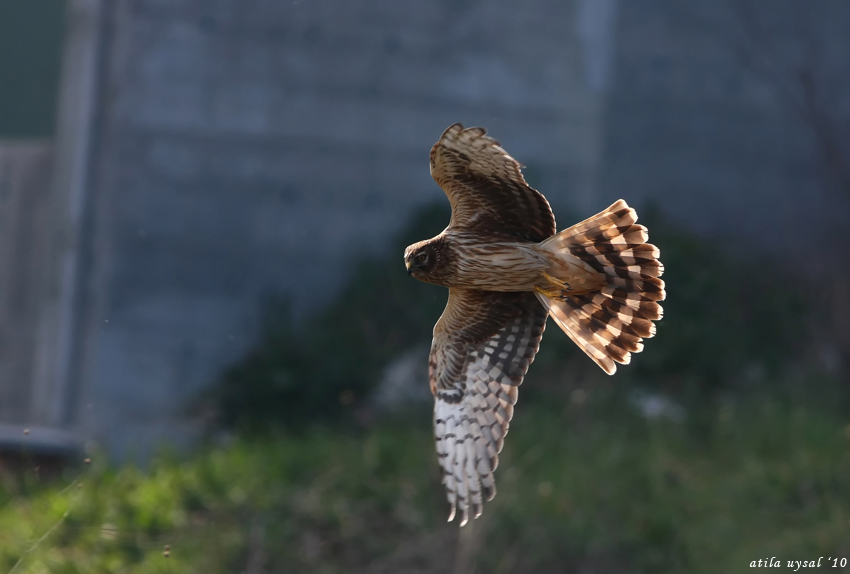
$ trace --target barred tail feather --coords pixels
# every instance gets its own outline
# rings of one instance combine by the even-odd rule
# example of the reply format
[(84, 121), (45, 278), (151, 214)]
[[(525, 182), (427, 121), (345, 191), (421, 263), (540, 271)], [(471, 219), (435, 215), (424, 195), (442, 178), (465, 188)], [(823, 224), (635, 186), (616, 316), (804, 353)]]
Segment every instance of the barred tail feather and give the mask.
[(548, 298), (538, 293), (538, 298), (544, 306), (548, 308), (551, 316), (558, 325), (570, 338), (576, 344), (608, 374), (612, 374), (617, 370), (612, 356), (607, 352), (605, 345), (595, 339), (591, 331), (575, 317), (566, 303)]
[(550, 312), (552, 318), (578, 346), (608, 374), (616, 372), (616, 363), (628, 364), (632, 354), (643, 350), (643, 339), (656, 335), (654, 322), (662, 318), (663, 310), (658, 302), (665, 299), (665, 283), (659, 278), (664, 272), (658, 248), (648, 243), (648, 233), (645, 227), (637, 224), (637, 213), (623, 200), (619, 200), (604, 211), (551, 237), (541, 244), (541, 248), (557, 257), (570, 257), (579, 260), (599, 274), (603, 285), (598, 290), (582, 293), (576, 293), (565, 290), (554, 296), (549, 292), (538, 292), (537, 297)]

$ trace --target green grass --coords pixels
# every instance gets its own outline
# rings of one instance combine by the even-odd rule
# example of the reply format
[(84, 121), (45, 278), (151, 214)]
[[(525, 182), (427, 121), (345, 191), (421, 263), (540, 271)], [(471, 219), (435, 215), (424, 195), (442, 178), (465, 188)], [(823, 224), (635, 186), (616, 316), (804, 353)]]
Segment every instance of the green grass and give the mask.
[(413, 411), (404, 422), (387, 421), (361, 429), (316, 429), (210, 448), (187, 459), (164, 455), (146, 473), (130, 467), (111, 468), (96, 458), (75, 483), (73, 472), (52, 485), (5, 477), (0, 514), (0, 572), (7, 572), (24, 556), (16, 572), (38, 573), (159, 572), (451, 572), (458, 564), (477, 565), (477, 572), (744, 572), (752, 560), (773, 556), (786, 560), (850, 555), (850, 425), (840, 406), (810, 399), (754, 395), (690, 411), (683, 422), (644, 419), (629, 408), (612, 382), (566, 398), (520, 402), (497, 474), (499, 493), (481, 518), (462, 530), (444, 522), (447, 510), (438, 475), (427, 410)]

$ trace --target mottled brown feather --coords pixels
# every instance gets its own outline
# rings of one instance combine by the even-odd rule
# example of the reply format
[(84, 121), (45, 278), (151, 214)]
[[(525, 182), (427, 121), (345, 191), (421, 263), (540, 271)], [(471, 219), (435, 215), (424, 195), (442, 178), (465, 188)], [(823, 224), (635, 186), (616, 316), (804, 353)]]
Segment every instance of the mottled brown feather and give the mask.
[(556, 233), (555, 218), (545, 197), (527, 184), (522, 175), (519, 164), (492, 138), (487, 136), (484, 128), (476, 127), (464, 129), (461, 124), (454, 124), (445, 130), (438, 142), (433, 147), (430, 154), (431, 174), (447, 195), (452, 207), (451, 227), (459, 231), (472, 231), (492, 235), (509, 235), (529, 242), (540, 242)]

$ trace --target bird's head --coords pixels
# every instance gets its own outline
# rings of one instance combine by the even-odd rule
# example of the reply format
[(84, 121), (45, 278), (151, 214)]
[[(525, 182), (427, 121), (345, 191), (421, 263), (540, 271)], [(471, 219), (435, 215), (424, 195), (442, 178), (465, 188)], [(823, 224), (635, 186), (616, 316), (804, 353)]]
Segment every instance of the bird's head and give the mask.
[(444, 255), (443, 242), (437, 238), (413, 244), (406, 248), (404, 255), (405, 264), (408, 274), (422, 281), (436, 283), (441, 270), (444, 266), (445, 259)]

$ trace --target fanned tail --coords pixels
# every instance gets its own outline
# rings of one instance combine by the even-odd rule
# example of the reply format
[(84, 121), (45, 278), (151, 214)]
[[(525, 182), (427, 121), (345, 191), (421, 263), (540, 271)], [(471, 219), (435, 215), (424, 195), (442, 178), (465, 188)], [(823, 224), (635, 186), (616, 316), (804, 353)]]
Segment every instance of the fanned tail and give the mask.
[(643, 340), (655, 335), (654, 321), (661, 319), (664, 311), (658, 302), (665, 299), (665, 284), (659, 277), (664, 273), (658, 248), (648, 243), (647, 228), (636, 224), (638, 214), (623, 200), (619, 200), (604, 211), (553, 236), (540, 244), (541, 249), (564, 262), (564, 267), (580, 265), (593, 275), (598, 287), (592, 289), (572, 291), (566, 278), (549, 277), (555, 289), (538, 289), (537, 296), (563, 331), (608, 374), (616, 372), (616, 363), (629, 364), (632, 354), (643, 350)]

